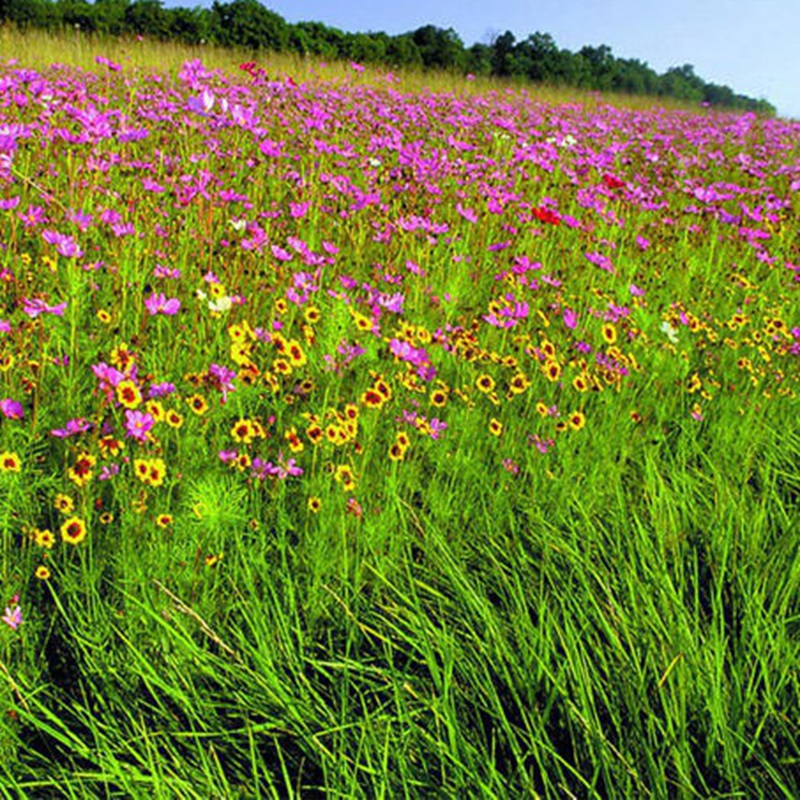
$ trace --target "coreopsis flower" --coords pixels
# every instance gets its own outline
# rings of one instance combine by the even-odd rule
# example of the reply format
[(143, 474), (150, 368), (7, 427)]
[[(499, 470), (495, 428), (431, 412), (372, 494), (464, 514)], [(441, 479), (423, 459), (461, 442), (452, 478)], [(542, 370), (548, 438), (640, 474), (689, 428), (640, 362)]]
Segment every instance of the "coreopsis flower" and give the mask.
[(118, 402), (127, 409), (134, 410), (142, 403), (142, 395), (140, 389), (133, 380), (126, 379), (119, 382), (116, 387), (116, 397)]
[(576, 411), (571, 414), (568, 419), (569, 426), (574, 430), (581, 430), (585, 426), (586, 422), (586, 417), (584, 413), (580, 411)]
[(69, 544), (76, 545), (83, 541), (87, 534), (87, 528), (85, 523), (80, 517), (72, 516), (65, 520), (61, 525), (60, 529), (62, 540)]
[(88, 484), (93, 476), (93, 468), (96, 462), (96, 457), (88, 453), (81, 453), (77, 458), (74, 465), (68, 469), (67, 474), (69, 479), (79, 488), (81, 488)]
[(18, 473), (21, 471), (21, 460), (19, 456), (16, 452), (9, 451), (0, 452), (0, 471)]

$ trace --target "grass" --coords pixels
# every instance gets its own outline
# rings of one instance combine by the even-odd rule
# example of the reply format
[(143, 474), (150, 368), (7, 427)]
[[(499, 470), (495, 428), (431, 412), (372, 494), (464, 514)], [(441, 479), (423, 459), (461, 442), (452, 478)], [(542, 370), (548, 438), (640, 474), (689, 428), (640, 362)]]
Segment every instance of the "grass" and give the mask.
[(797, 295), (798, 127), (791, 123), (487, 84), (440, 76), (398, 76), (280, 59), (258, 60), (266, 74), (236, 70), (243, 57), (150, 44), (58, 39), (60, 68), (49, 68), (54, 40), (35, 33), (11, 40), (1, 32), (2, 76), (0, 266), (0, 582), (8, 607), (0, 635), (0, 786), (7, 797), (567, 797), (798, 797), (798, 518), (800, 442), (796, 421), (800, 342)]

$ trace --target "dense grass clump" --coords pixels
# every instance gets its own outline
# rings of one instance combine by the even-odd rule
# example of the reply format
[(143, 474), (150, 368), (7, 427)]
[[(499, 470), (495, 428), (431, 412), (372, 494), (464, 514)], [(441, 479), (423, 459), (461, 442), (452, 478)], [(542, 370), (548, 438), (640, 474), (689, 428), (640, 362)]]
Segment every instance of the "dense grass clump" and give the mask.
[(540, 98), (508, 87), (406, 87), (403, 77), (338, 66), (291, 77), (251, 61), (216, 69), (193, 57), (175, 71), (100, 56), (92, 66), (0, 64), (0, 584), (7, 606), (0, 631), (0, 786), (19, 797), (797, 797), (798, 599), (800, 288), (800, 126), (779, 120)]

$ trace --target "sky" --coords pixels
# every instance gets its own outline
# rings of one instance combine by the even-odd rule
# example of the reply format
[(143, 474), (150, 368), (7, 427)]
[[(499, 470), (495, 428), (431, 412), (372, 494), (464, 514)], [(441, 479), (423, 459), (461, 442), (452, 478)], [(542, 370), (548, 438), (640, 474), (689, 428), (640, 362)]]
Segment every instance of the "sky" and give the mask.
[[(434, 0), (398, 0), (376, 3), (363, 0), (262, 0), (262, 4), (284, 17), (288, 22), (315, 21), (350, 32), (384, 31), (392, 35), (412, 31), (426, 24), (455, 29), (467, 47), (477, 42), (490, 43), (493, 36), (509, 30), (520, 40), (535, 32), (549, 33), (560, 47), (575, 52), (585, 45), (609, 45), (616, 57), (639, 59), (661, 74), (670, 67), (691, 64), (703, 81), (726, 85), (739, 94), (766, 99), (776, 106), (780, 115), (800, 119), (800, 0)], [(170, 0), (164, 5), (189, 7), (210, 4), (201, 0)]]

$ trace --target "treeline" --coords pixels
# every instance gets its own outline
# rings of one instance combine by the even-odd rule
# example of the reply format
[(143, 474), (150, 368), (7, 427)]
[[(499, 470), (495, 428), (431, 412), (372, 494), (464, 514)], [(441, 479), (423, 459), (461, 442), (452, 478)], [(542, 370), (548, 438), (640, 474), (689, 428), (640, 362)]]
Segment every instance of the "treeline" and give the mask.
[(774, 116), (777, 109), (767, 101), (738, 94), (727, 86), (707, 82), (695, 74), (692, 65), (676, 66), (659, 75), (643, 61), (615, 57), (608, 45), (586, 46), (575, 53), (558, 47), (550, 34), (536, 32), (519, 42), (510, 31), (496, 37), (491, 44), (476, 43), (467, 48), (454, 30), (428, 25), (394, 37), (382, 32), (348, 33), (315, 21), (291, 24), (255, 0), (234, 0), (225, 4), (216, 0), (210, 8), (164, 8), (160, 0), (15, 0), (0, 0), (0, 21), (12, 23), (19, 28), (35, 27), (47, 29), (76, 28), (86, 32), (113, 35), (136, 34), (194, 44), (206, 43), (311, 55), (330, 60), (342, 59), (397, 68), (408, 67), (457, 71), (468, 74), (514, 78), (584, 89), (659, 96), (735, 110), (744, 110)]

